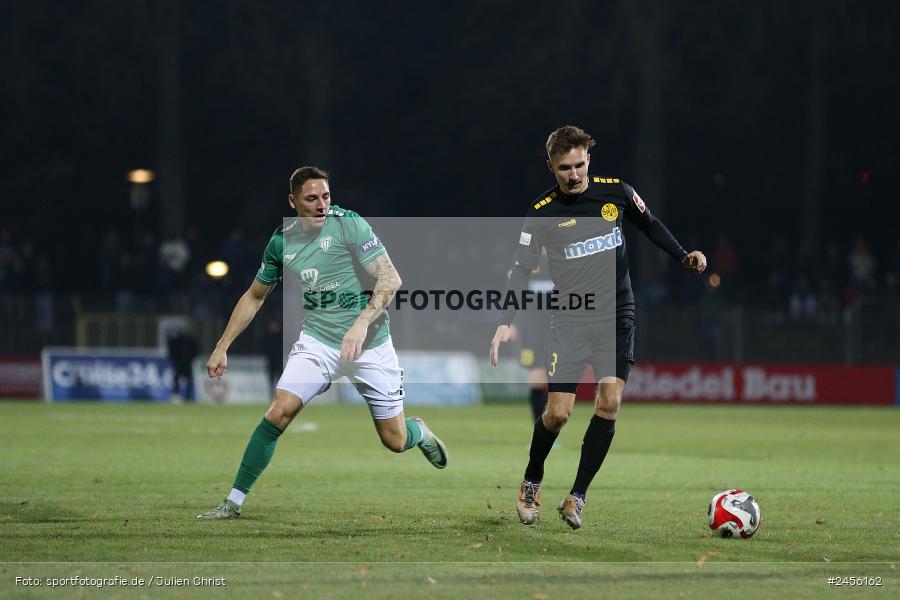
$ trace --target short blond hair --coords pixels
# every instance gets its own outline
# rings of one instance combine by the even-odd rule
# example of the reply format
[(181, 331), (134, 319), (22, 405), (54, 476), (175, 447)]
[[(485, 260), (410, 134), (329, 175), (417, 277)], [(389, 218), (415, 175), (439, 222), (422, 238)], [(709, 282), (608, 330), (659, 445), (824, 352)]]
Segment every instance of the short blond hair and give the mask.
[(546, 149), (549, 157), (561, 154), (565, 154), (574, 148), (583, 147), (588, 151), (596, 144), (588, 133), (578, 127), (566, 125), (552, 132), (548, 138), (546, 144)]

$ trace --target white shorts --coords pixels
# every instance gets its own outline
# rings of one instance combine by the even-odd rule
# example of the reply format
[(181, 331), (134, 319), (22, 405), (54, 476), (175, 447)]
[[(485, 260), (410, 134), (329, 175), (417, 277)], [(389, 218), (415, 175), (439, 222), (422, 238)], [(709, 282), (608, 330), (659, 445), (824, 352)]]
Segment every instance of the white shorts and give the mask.
[(384, 343), (374, 348), (365, 349), (355, 361), (348, 363), (341, 360), (339, 351), (302, 332), (299, 339), (293, 346), (283, 373), (276, 386), (299, 396), (305, 405), (318, 395), (326, 391), (334, 380), (346, 375), (366, 401), (373, 418), (380, 420), (392, 418), (403, 413), (404, 390), (402, 383), (403, 374), (390, 338)]

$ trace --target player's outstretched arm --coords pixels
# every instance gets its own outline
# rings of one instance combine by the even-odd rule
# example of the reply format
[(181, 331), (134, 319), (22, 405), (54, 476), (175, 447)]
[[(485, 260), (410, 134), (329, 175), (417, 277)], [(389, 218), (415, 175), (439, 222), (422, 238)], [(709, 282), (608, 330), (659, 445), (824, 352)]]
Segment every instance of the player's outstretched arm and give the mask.
[(705, 270), (707, 266), (707, 260), (704, 254), (700, 250), (695, 250), (686, 255), (682, 261), (683, 265), (701, 275)]
[(274, 286), (261, 283), (256, 279), (239, 300), (234, 309), (224, 332), (211, 355), (207, 364), (208, 377), (222, 377), (227, 369), (227, 351), (231, 344), (246, 328), (255, 316)]
[(386, 252), (363, 266), (367, 273), (376, 278), (371, 298), (342, 340), (341, 357), (343, 361), (354, 361), (362, 352), (362, 346), (366, 337), (368, 326), (381, 316), (392, 300), (395, 294), (402, 284), (400, 276)]
[(622, 184), (627, 196), (632, 201), (626, 201), (625, 210), (625, 217), (638, 227), (652, 242), (686, 267), (699, 274), (703, 273), (707, 265), (706, 256), (698, 250), (689, 253), (681, 245), (666, 226), (650, 212), (647, 206), (637, 193), (633, 187), (623, 182)]

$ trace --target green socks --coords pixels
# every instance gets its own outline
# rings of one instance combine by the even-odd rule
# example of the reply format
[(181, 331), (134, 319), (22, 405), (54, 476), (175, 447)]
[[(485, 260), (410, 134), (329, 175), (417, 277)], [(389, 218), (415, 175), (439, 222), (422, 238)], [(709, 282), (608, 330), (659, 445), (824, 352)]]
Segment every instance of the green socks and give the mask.
[[(268, 465), (274, 453), (278, 438), (284, 431), (263, 417), (260, 423), (254, 431), (246, 448), (233, 485), (234, 488), (246, 494)], [(407, 418), (407, 428), (409, 424)]]
[[(264, 417), (253, 433), (247, 445), (239, 468), (233, 484), (234, 488), (246, 494), (250, 489), (268, 465), (274, 453), (277, 441), (283, 431)], [(422, 440), (422, 431), (419, 423), (410, 418), (406, 418), (407, 438), (404, 451), (413, 448)]]
[(418, 444), (422, 438), (422, 431), (418, 422), (410, 418), (406, 418), (405, 423), (407, 430), (407, 439), (403, 451), (409, 450)]

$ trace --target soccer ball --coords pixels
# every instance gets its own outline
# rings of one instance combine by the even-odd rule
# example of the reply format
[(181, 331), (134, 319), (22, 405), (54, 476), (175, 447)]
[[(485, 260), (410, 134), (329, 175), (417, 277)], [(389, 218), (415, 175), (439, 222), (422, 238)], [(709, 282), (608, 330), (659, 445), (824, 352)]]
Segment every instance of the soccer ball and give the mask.
[(718, 535), (724, 538), (729, 538), (739, 535), (742, 539), (750, 538), (759, 528), (761, 517), (759, 505), (750, 494), (739, 489), (730, 489), (717, 493), (711, 501), (708, 508), (708, 515), (709, 527)]

